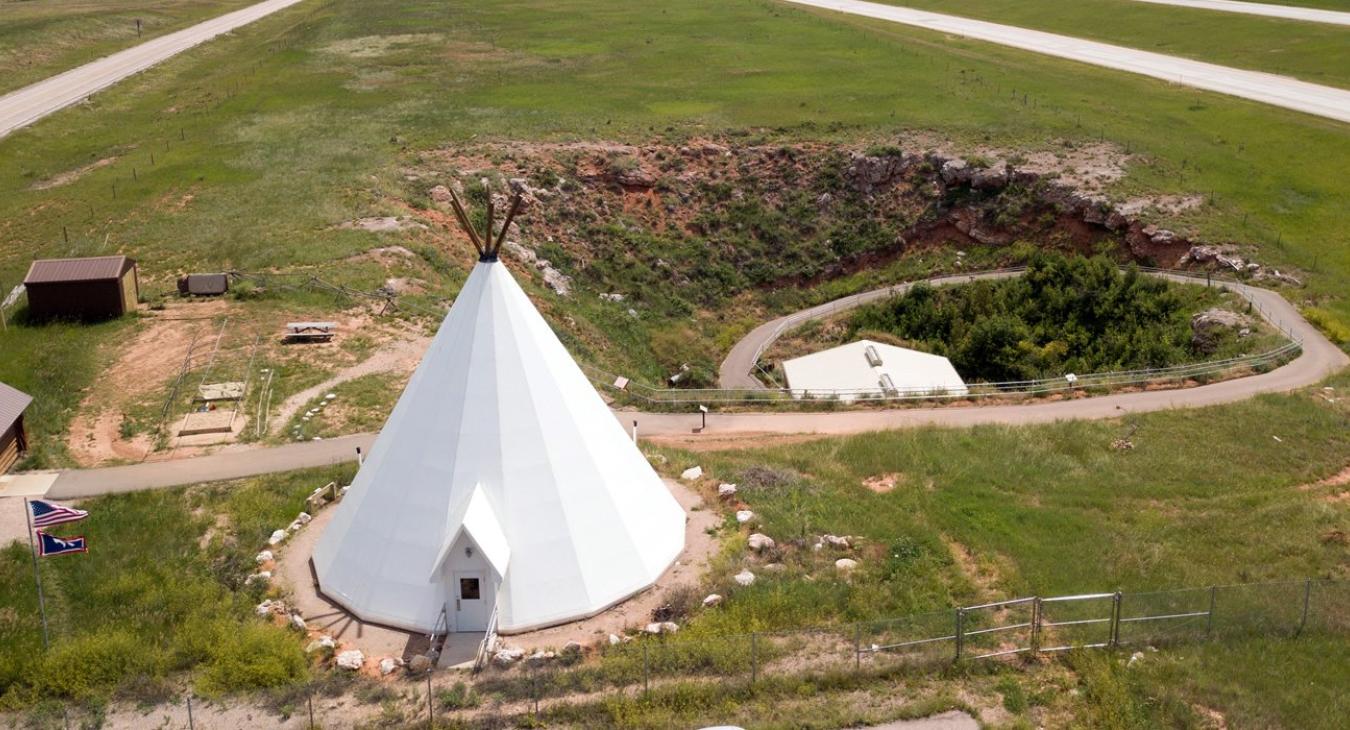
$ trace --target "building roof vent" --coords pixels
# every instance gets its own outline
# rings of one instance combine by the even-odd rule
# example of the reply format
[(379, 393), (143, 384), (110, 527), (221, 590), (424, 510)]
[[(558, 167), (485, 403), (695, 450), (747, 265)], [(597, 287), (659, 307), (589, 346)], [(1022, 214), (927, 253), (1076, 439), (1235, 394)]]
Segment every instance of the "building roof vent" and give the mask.
[(869, 364), (873, 367), (877, 367), (882, 365), (882, 360), (878, 352), (874, 346), (869, 344), (865, 349), (865, 356)]

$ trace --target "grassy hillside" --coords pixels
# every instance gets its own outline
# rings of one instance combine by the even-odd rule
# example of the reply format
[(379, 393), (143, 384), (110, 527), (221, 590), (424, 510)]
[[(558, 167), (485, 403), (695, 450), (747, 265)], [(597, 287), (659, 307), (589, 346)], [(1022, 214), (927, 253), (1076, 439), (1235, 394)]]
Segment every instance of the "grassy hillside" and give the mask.
[(884, 3), (1023, 27), (1230, 66), (1287, 75), (1316, 83), (1346, 88), (1350, 84), (1350, 27), (1304, 22), (1122, 0), (1078, 0), (1069, 3), (1043, 0), (880, 0)]
[[(985, 147), (1054, 152), (1103, 140), (1130, 154), (1126, 177), (1108, 188), (1115, 195), (1199, 194), (1212, 203), (1164, 218), (1168, 226), (1216, 240), (1241, 242), (1264, 263), (1299, 273), (1308, 283), (1291, 296), (1326, 310), (1328, 327), (1350, 322), (1350, 241), (1342, 222), (1350, 212), (1350, 180), (1342, 174), (1350, 149), (1344, 125), (1124, 75), (873, 21), (822, 15), (764, 0), (678, 0), (655, 9), (609, 0), (581, 0), (564, 8), (537, 0), (484, 4), (468, 3), (312, 0), (182, 56), (0, 142), (0, 285), (17, 281), (33, 256), (125, 252), (140, 259), (147, 291), (166, 288), (179, 271), (230, 268), (316, 273), (332, 281), (374, 290), (390, 273), (357, 254), (397, 243), (421, 254), (411, 271), (429, 282), (423, 300), (435, 305), (455, 292), (458, 270), (471, 262), (467, 246), (440, 226), (383, 233), (338, 227), (360, 216), (418, 213), (398, 204), (409, 168), (465, 142), (527, 140), (647, 140), (729, 135), (760, 140), (868, 141), (901, 138), (975, 152)], [(546, 292), (535, 282), (544, 310), (572, 342), (602, 343), (609, 325), (596, 308)], [(672, 329), (669, 319), (634, 324), (635, 352), (648, 351), (655, 333)], [(67, 386), (78, 390), (88, 379), (62, 373)]]
[[(0, 95), (146, 40), (251, 4), (255, 0), (0, 0), (0, 66), (7, 70), (0, 80)], [(141, 21), (139, 34), (135, 23)]]

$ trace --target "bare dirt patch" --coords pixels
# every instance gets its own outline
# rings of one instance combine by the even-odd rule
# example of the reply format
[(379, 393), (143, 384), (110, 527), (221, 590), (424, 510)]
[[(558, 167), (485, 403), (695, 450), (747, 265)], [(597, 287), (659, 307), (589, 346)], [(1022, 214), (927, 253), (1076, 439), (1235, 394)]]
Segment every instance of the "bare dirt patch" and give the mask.
[(305, 405), (340, 384), (367, 375), (386, 372), (405, 376), (415, 370), (431, 341), (429, 336), (413, 336), (409, 333), (404, 333), (410, 335), (408, 339), (396, 339), (387, 343), (363, 361), (338, 371), (322, 382), (294, 394), (287, 398), (277, 410), (270, 426), (273, 433), (280, 432)]
[(419, 230), (426, 229), (426, 225), (406, 217), (381, 216), (379, 217), (367, 217), (345, 222), (337, 226), (342, 229), (353, 229), (374, 232), (394, 232), (406, 230)]
[(871, 476), (863, 480), (863, 486), (873, 492), (881, 494), (888, 493), (894, 490), (898, 483), (905, 481), (904, 475), (894, 472), (877, 475)]
[(123, 415), (112, 410), (97, 411), (82, 411), (72, 419), (67, 439), (67, 448), (79, 464), (101, 464), (116, 461), (139, 461), (145, 458), (153, 448), (153, 443), (147, 435), (139, 434), (128, 440), (123, 438), (121, 431)]
[(34, 190), (46, 190), (67, 185), (76, 181), (85, 175), (93, 171), (113, 164), (119, 158), (111, 156), (96, 161), (83, 166), (35, 183), (30, 188)]
[(1316, 482), (1304, 484), (1297, 487), (1298, 491), (1307, 492), (1323, 492), (1317, 495), (1318, 499), (1329, 504), (1341, 505), (1350, 504), (1350, 490), (1339, 489), (1350, 484), (1350, 464), (1337, 473)]
[(656, 446), (677, 448), (694, 452), (705, 452), (753, 449), (800, 444), (827, 438), (829, 434), (777, 434), (748, 432), (722, 436), (708, 434), (666, 435), (643, 437), (639, 426), (639, 437)]
[(1177, 215), (1189, 210), (1199, 208), (1205, 204), (1206, 198), (1201, 195), (1161, 195), (1144, 197), (1132, 198), (1117, 206), (1118, 211), (1126, 215), (1136, 215), (1149, 212), (1154, 212), (1169, 215)]
[(444, 35), (437, 33), (416, 33), (410, 34), (373, 35), (347, 39), (331, 43), (321, 49), (322, 52), (356, 58), (377, 58), (393, 52), (410, 48), (438, 44), (444, 42)]
[(942, 538), (962, 572), (973, 583), (981, 597), (985, 599), (993, 599), (1001, 596), (997, 587), (1002, 578), (996, 567), (988, 561), (980, 559), (968, 547), (943, 534)]

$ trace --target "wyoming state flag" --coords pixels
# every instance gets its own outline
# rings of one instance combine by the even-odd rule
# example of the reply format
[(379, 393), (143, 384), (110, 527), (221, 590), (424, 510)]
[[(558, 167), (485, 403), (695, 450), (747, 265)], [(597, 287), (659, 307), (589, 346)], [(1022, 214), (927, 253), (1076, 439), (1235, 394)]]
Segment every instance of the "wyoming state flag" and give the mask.
[(44, 557), (58, 555), (87, 552), (85, 536), (79, 536), (67, 538), (59, 538), (39, 530), (35, 532), (39, 539), (39, 554)]

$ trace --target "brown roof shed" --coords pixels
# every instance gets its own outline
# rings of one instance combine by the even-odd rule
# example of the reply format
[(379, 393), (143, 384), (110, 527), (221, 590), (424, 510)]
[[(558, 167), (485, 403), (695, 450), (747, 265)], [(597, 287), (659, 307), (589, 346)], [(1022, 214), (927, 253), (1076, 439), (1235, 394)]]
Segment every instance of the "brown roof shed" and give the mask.
[(23, 419), (24, 412), (32, 401), (31, 396), (0, 382), (0, 475), (8, 470), (17, 460), (20, 453), (27, 450), (27, 439)]
[(134, 309), (139, 298), (139, 286), (136, 262), (124, 256), (106, 256), (87, 258), (39, 260), (33, 262), (24, 281), (31, 315), (38, 320), (57, 318), (90, 320), (114, 318)]

